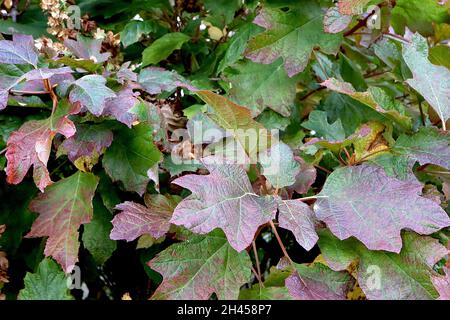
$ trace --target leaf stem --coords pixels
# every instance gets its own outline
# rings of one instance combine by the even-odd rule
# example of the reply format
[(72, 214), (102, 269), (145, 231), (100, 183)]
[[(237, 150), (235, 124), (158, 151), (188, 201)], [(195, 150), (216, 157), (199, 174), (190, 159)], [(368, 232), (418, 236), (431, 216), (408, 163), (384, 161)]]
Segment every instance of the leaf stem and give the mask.
[(33, 91), (19, 90), (15, 90), (11, 89), (10, 92), (14, 94), (25, 95), (41, 95), (48, 94), (48, 91)]
[(296, 199), (294, 200), (304, 201), (313, 200), (321, 198), (328, 198), (328, 196), (321, 196), (315, 195), (317, 196), (313, 196), (305, 197)]
[(347, 37), (353, 34), (358, 30), (363, 27), (367, 25), (367, 21), (369, 20), (371, 16), (375, 14), (375, 10), (363, 19), (360, 19), (356, 25), (348, 31), (344, 33), (344, 37)]
[(313, 166), (329, 174), (330, 174), (333, 172), (319, 165), (315, 165)]
[(398, 41), (403, 42), (401, 43), (409, 44), (410, 42), (410, 41), (401, 36), (394, 34), (388, 33), (384, 33), (383, 35), (388, 38)]
[(276, 227), (273, 222), (274, 221), (271, 221), (269, 222), (273, 232), (283, 253), (287, 259), (288, 259), (291, 264), (294, 264), (293, 260), (292, 260), (287, 252), (287, 251), (277, 231)]
[(0, 155), (1, 155), (7, 151), (8, 147), (3, 148), (5, 149), (0, 150)]
[(426, 126), (424, 113), (423, 110), (422, 104), (420, 100), (418, 101), (419, 105), (419, 108), (421, 117), (422, 125), (425, 126)]
[(260, 277), (257, 272), (253, 266), (251, 266), (251, 269), (253, 273), (257, 279), (259, 284), (260, 284), (261, 287), (264, 287), (263, 283)]
[(258, 276), (258, 280), (260, 284), (261, 287), (264, 287), (264, 285), (262, 281), (261, 271), (260, 266), (260, 264), (257, 251), (255, 240), (253, 240), (252, 244), (254, 256), (255, 256), (255, 260), (257, 271)]

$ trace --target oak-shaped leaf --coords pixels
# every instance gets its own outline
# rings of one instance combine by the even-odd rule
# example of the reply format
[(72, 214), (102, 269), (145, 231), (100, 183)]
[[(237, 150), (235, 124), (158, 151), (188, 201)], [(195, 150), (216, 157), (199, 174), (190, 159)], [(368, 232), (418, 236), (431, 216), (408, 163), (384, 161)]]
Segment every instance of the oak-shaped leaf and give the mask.
[(259, 159), (262, 169), (262, 173), (274, 188), (281, 188), (295, 184), (295, 179), (300, 170), (300, 165), (295, 159), (292, 149), (289, 146), (282, 142), (273, 143), (269, 149), (259, 153)]
[(119, 130), (114, 133), (114, 139), (112, 144), (105, 153), (102, 162), (106, 172), (111, 177), (113, 181), (121, 181), (127, 191), (134, 191), (141, 195), (145, 192), (146, 187), (150, 179), (147, 173), (149, 169), (161, 160), (161, 154), (157, 147), (153, 144), (152, 131), (151, 127), (144, 123), (135, 126), (131, 129), (124, 126)]
[(30, 231), (26, 237), (48, 237), (44, 252), (45, 256), (51, 256), (63, 267), (64, 272), (70, 272), (78, 260), (79, 238), (78, 228), (83, 224), (89, 223), (93, 214), (93, 208), (92, 201), (99, 179), (91, 173), (86, 173), (79, 171), (69, 177), (63, 179), (46, 188), (45, 193), (41, 194), (30, 203), (30, 210), (39, 213), (38, 217), (34, 222)]
[(211, 91), (204, 90), (200, 90), (195, 92), (213, 111), (207, 115), (218, 125), (229, 131), (232, 137), (234, 137), (240, 148), (244, 150), (250, 158), (256, 159), (257, 152), (264, 150), (271, 144), (271, 136), (267, 129), (265, 129), (263, 125), (253, 119), (250, 110), (233, 102), (226, 98)]
[(340, 168), (334, 171), (327, 179), (314, 206), (314, 210), (318, 219), (324, 221), (332, 232), (341, 240), (354, 236), (366, 245), (370, 250), (384, 250), (399, 253), (402, 247), (401, 230), (406, 229), (413, 230), (421, 234), (430, 234), (450, 225), (450, 219), (447, 214), (438, 204), (421, 196), (422, 186), (418, 181), (408, 180), (401, 180), (387, 175), (383, 168), (368, 164), (364, 164), (359, 166)]
[(231, 84), (231, 88), (229, 92), (230, 97), (239, 104), (252, 110), (252, 116), (258, 116), (264, 109), (269, 108), (279, 113), (284, 116), (289, 116), (295, 99), (297, 77), (289, 77), (283, 67), (283, 61), (279, 59), (270, 64), (259, 64), (248, 60), (233, 65), (233, 69), (226, 77)]
[(16, 66), (8, 65), (7, 69), (9, 71), (7, 75), (0, 75), (0, 110), (6, 108), (10, 90), (12, 89), (26, 91), (46, 91), (42, 80), (48, 79), (51, 85), (53, 86), (67, 79), (73, 79), (72, 70), (66, 67), (51, 69), (47, 68), (33, 69), (27, 72), (24, 71)]
[(192, 191), (192, 194), (182, 201), (175, 209), (171, 222), (177, 225), (183, 225), (195, 233), (205, 234), (217, 228), (224, 230), (228, 240), (233, 248), (240, 252), (250, 245), (259, 226), (268, 222), (275, 217), (277, 206), (276, 201), (271, 197), (262, 197), (254, 194), (248, 177), (244, 169), (240, 166), (215, 157), (203, 158), (202, 162), (211, 174), (207, 175), (185, 175), (172, 182)]
[(352, 20), (352, 15), (343, 14), (339, 11), (338, 7), (330, 7), (325, 14), (324, 19), (324, 31), (328, 33), (337, 33), (341, 32), (347, 28), (351, 22)]
[(111, 222), (112, 214), (104, 205), (101, 197), (97, 196), (93, 199), (93, 217), (91, 221), (83, 226), (84, 228), (82, 238), (83, 245), (90, 253), (96, 264), (101, 266), (111, 257), (117, 246), (117, 242), (110, 239), (109, 235), (113, 226)]
[(400, 135), (392, 149), (396, 155), (403, 156), (414, 162), (417, 161), (421, 165), (430, 164), (434, 164), (450, 170), (450, 150), (449, 146), (450, 140), (450, 135), (445, 132), (441, 132), (434, 128), (428, 127), (430, 128), (422, 128), (415, 134), (411, 136), (405, 135)]
[(38, 57), (38, 52), (34, 45), (34, 41), (32, 36), (19, 34), (13, 34), (12, 40), (0, 40), (0, 63), (11, 64), (29, 64), (35, 66), (37, 65)]
[(77, 80), (71, 85), (71, 89), (69, 95), (69, 99), (71, 103), (79, 102), (82, 106), (86, 108), (93, 114), (97, 116), (101, 115), (103, 111), (108, 98), (112, 98), (117, 97), (115, 93), (105, 85), (107, 80), (102, 76), (98, 75), (87, 75)]
[(395, 33), (402, 35), (406, 33), (406, 30), (419, 33), (426, 37), (434, 35), (434, 26), (438, 24), (444, 23), (448, 24), (450, 19), (448, 2), (438, 1), (430, 0), (432, 1), (410, 0), (396, 0), (393, 8), (391, 12), (390, 23)]
[(270, 64), (280, 57), (283, 59), (285, 68), (289, 77), (291, 77), (304, 70), (308, 63), (313, 50), (318, 48), (325, 53), (330, 54), (336, 53), (339, 48), (342, 38), (342, 34), (332, 34), (324, 32), (323, 20), (324, 16), (319, 4), (313, 1), (301, 0), (301, 9), (292, 9), (287, 12), (277, 9), (263, 8), (253, 22), (267, 30), (257, 35), (249, 41), (248, 47), (246, 53), (246, 57), (258, 63)]
[(7, 179), (8, 183), (17, 184), (21, 182), (27, 173), (30, 167), (33, 166), (33, 177), (36, 184), (42, 192), (51, 182), (50, 176), (46, 166), (50, 155), (53, 138), (57, 133), (61, 134), (68, 138), (74, 135), (76, 130), (72, 121), (68, 119), (68, 115), (79, 113), (79, 106), (75, 105), (69, 105), (66, 100), (61, 100), (54, 113), (49, 118), (42, 120), (32, 120), (25, 123), (16, 131), (11, 134), (7, 142), (7, 148), (6, 157), (8, 161), (6, 169)]
[(206, 235), (197, 235), (181, 243), (174, 244), (160, 253), (147, 264), (162, 275), (163, 281), (153, 295), (151, 299), (190, 300), (208, 300), (213, 293), (220, 299), (237, 299), (240, 287), (249, 281), (251, 274), (251, 261), (246, 251), (237, 253), (229, 244), (226, 238), (220, 230), (216, 230)]
[(368, 299), (379, 300), (415, 300), (434, 299), (438, 297), (438, 293), (433, 285), (431, 277), (439, 275), (432, 268), (438, 261), (448, 254), (448, 250), (435, 239), (427, 236), (421, 236), (413, 232), (403, 232), (403, 248), (399, 254), (382, 251), (372, 251), (354, 238), (341, 241), (325, 229), (319, 232), (319, 239), (318, 243), (323, 256), (331, 269), (338, 271), (347, 269), (349, 265), (356, 262), (358, 266), (357, 276), (358, 283)]
[(254, 284), (251, 288), (242, 288), (239, 295), (239, 300), (291, 300), (293, 299), (285, 285), (285, 280), (292, 274), (288, 268), (282, 269), (277, 268), (276, 266), (272, 266), (269, 271), (268, 277), (266, 276), (262, 285), (259, 283)]
[(133, 202), (129, 201), (119, 204), (114, 208), (121, 211), (114, 217), (112, 222), (114, 226), (109, 237), (114, 240), (123, 240), (132, 241), (141, 236), (146, 234), (150, 235), (154, 238), (159, 238), (163, 236), (169, 231), (172, 214), (175, 208), (181, 199), (177, 196), (173, 195), (148, 194), (144, 197), (146, 206)]
[(171, 91), (179, 87), (183, 87), (193, 91), (198, 90), (189, 83), (190, 82), (174, 71), (170, 71), (159, 67), (149, 67), (142, 70), (141, 71), (138, 76), (138, 82), (148, 93), (153, 94), (158, 94), (164, 91)]
[(97, 163), (98, 159), (111, 144), (113, 139), (113, 133), (105, 126), (101, 124), (96, 125), (78, 124), (76, 126), (76, 134), (65, 140), (58, 148), (57, 157), (66, 153), (70, 161), (76, 165), (79, 169), (84, 171), (89, 170)]
[(106, 99), (105, 106), (103, 111), (103, 115), (110, 116), (114, 117), (117, 120), (125, 124), (130, 128), (138, 119), (137, 115), (130, 110), (139, 103), (138, 96), (140, 95), (132, 90), (136, 87), (133, 85), (127, 85), (116, 93), (116, 97)]
[(101, 49), (102, 41), (101, 39), (94, 39), (85, 37), (78, 33), (77, 36), (77, 40), (68, 39), (64, 41), (64, 45), (72, 51), (77, 57), (82, 59), (91, 60), (95, 63), (101, 63), (107, 61), (112, 54), (108, 52), (104, 53), (100, 53)]
[(319, 110), (313, 110), (309, 115), (308, 120), (302, 123), (302, 127), (306, 128), (314, 132), (314, 135), (323, 139), (333, 142), (341, 141), (345, 139), (346, 135), (342, 124), (341, 119), (337, 119), (334, 123), (329, 124), (328, 119), (327, 112)]
[(309, 206), (300, 200), (283, 200), (279, 197), (278, 202), (278, 221), (280, 227), (291, 231), (300, 245), (307, 250), (311, 250), (318, 240), (318, 236), (315, 230), (315, 222), (314, 213)]
[(315, 181), (317, 176), (317, 172), (315, 167), (311, 164), (307, 163), (306, 161), (299, 157), (295, 157), (296, 161), (300, 164), (300, 170), (296, 177), (295, 176), (295, 181), (293, 185), (290, 186), (286, 189), (292, 190), (300, 194), (304, 194), (308, 192), (309, 189)]
[(332, 270), (328, 267), (320, 263), (313, 263), (312, 265), (298, 264), (294, 264), (294, 270), (290, 276), (286, 279), (286, 287), (293, 298), (300, 300), (345, 300), (348, 291), (353, 286), (354, 280), (348, 272), (342, 271), (338, 272)]
[(24, 282), (25, 287), (19, 292), (18, 299), (21, 300), (73, 300), (74, 298), (70, 293), (67, 284), (67, 278), (64, 272), (60, 268), (57, 263), (50, 258), (44, 258), (39, 264), (36, 273), (28, 273), (25, 275)]
[(137, 75), (132, 69), (130, 66), (131, 62), (129, 61), (122, 64), (116, 74), (117, 80), (120, 84), (123, 84), (128, 81), (131, 82), (136, 82), (137, 80)]
[(450, 270), (447, 266), (444, 269), (445, 274), (444, 276), (438, 275), (433, 275), (432, 277), (432, 281), (434, 286), (438, 292), (439, 294), (439, 300), (450, 300)]
[(256, 25), (251, 22), (247, 22), (236, 29), (236, 33), (228, 40), (228, 47), (225, 53), (223, 58), (220, 62), (218, 66), (218, 72), (222, 72), (225, 68), (233, 64), (238, 60), (242, 58), (248, 42), (250, 38), (258, 33), (263, 31), (265, 29)]
[(406, 115), (406, 111), (404, 105), (388, 95), (384, 90), (378, 87), (370, 87), (368, 91), (362, 92), (357, 92), (350, 83), (341, 81), (335, 78), (331, 78), (320, 84), (329, 89), (349, 96), (359, 102), (371, 108), (387, 119), (395, 122), (399, 125), (408, 130), (412, 128), (411, 122), (411, 118)]
[(428, 47), (427, 40), (416, 32), (412, 38), (412, 42), (408, 44), (403, 44), (403, 57), (406, 63), (413, 74), (413, 78), (408, 80), (407, 83), (418, 92), (422, 95), (438, 114), (442, 121), (445, 128), (445, 123), (450, 116), (450, 70), (442, 66), (437, 66), (431, 63), (428, 58)]

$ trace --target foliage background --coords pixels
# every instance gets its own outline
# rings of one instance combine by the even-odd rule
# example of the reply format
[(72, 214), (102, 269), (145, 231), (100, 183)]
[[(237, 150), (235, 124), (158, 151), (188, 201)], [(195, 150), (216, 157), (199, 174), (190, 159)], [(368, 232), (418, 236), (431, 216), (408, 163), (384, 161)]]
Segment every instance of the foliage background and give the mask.
[[(449, 137), (446, 131), (450, 105), (449, 2), (432, 0), (301, 0), (264, 0), (112, 1), (2, 0), (0, 27), (0, 182), (0, 295), (1, 299), (216, 299), (449, 299), (448, 259)], [(172, 133), (200, 119), (204, 126), (282, 130), (281, 175), (263, 175), (261, 162), (244, 170), (225, 165), (216, 170), (233, 178), (206, 178), (208, 165), (174, 165), (169, 154), (188, 149), (195, 158), (192, 136), (181, 144)], [(233, 211), (227, 224), (199, 228), (197, 204), (182, 199), (192, 193), (204, 203), (217, 203), (237, 192), (233, 179), (248, 187), (260, 209), (250, 205), (227, 208), (216, 220)], [(77, 260), (88, 296), (79, 289), (67, 290), (65, 274)], [(70, 4), (80, 8), (80, 29), (67, 28), (67, 18), (71, 17)], [(370, 289), (374, 265), (381, 273), (381, 288)], [(235, 210), (243, 208), (249, 225), (239, 228)], [(131, 232), (126, 228), (144, 216), (141, 232)], [(194, 182), (209, 185), (214, 192), (205, 195)], [(366, 28), (376, 14), (380, 20), (380, 28)], [(370, 5), (378, 5), (379, 11), (366, 11)], [(13, 34), (29, 35), (35, 38), (15, 38)], [(355, 204), (365, 217), (348, 206)], [(194, 173), (194, 180), (179, 178)], [(201, 140), (201, 149), (212, 143)], [(245, 236), (233, 235), (233, 227)], [(34, 65), (25, 58), (36, 57)]]

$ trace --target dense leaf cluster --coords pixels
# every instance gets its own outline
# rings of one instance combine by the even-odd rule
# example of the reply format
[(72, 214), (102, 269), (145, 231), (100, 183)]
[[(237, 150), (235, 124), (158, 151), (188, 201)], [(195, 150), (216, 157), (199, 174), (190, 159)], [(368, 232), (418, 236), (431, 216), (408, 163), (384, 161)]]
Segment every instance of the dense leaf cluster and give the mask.
[[(426, 0), (248, 0), (212, 0), (76, 1), (75, 11), (71, 0), (3, 1), (4, 20), (0, 20), (0, 278), (0, 299), (221, 299), (449, 299), (448, 241), (450, 186), (450, 137), (447, 128), (450, 111), (450, 9), (448, 1)], [(66, 23), (75, 18), (78, 25)]]

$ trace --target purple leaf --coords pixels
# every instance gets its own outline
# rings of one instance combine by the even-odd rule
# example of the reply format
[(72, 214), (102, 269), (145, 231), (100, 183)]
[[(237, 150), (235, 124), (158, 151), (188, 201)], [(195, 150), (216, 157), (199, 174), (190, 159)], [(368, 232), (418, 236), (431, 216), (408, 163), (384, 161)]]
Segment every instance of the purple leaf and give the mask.
[(75, 126), (68, 116), (79, 112), (79, 107), (75, 105), (70, 105), (67, 103), (60, 103), (52, 117), (42, 120), (33, 120), (26, 122), (16, 131), (11, 134), (7, 142), (7, 148), (6, 157), (8, 161), (6, 169), (7, 178), (7, 182), (13, 184), (19, 184), (24, 178), (31, 166), (33, 166), (33, 174), (34, 180), (39, 189), (43, 192), (46, 186), (52, 183), (46, 166), (50, 155), (53, 138), (56, 133), (62, 134), (68, 138), (75, 134)]
[(310, 164), (305, 162), (302, 158), (296, 156), (296, 160), (300, 163), (300, 172), (296, 175), (295, 179), (295, 183), (293, 185), (288, 187), (289, 190), (293, 190), (299, 194), (303, 194), (307, 193), (309, 189), (316, 180), (317, 172), (314, 166)]
[(68, 39), (64, 41), (64, 45), (69, 49), (79, 58), (90, 60), (92, 60), (96, 63), (101, 63), (107, 61), (111, 54), (108, 52), (104, 53), (100, 53), (101, 48), (102, 40), (98, 39), (93, 39), (82, 36), (78, 33), (76, 42), (75, 40)]
[(409, 180), (404, 181), (386, 175), (383, 168), (372, 165), (364, 164), (360, 166), (340, 168), (335, 171), (328, 177), (315, 205), (314, 210), (318, 219), (324, 221), (333, 233), (341, 240), (354, 236), (361, 241), (371, 250), (384, 250), (399, 253), (402, 247), (400, 231), (407, 228), (422, 234), (430, 234), (450, 225), (450, 219), (445, 211), (435, 202), (420, 196), (423, 187), (420, 183)]
[(329, 54), (333, 54), (338, 51), (342, 38), (342, 34), (332, 34), (324, 32), (323, 21), (323, 12), (319, 5), (314, 1), (302, 2), (301, 10), (297, 9), (293, 9), (287, 12), (281, 10), (264, 7), (255, 19), (254, 23), (265, 28), (266, 31), (257, 35), (250, 40), (246, 52), (246, 57), (255, 62), (266, 64), (270, 64), (280, 57), (283, 59), (285, 68), (289, 77), (291, 77), (303, 71), (308, 64), (311, 55), (314, 49), (319, 48), (325, 53)]
[(107, 80), (103, 77), (98, 75), (87, 75), (73, 82), (73, 87), (69, 95), (69, 99), (71, 103), (79, 102), (82, 106), (87, 108), (91, 113), (97, 116), (101, 115), (105, 106), (107, 99), (110, 98), (116, 97), (115, 93), (105, 85)]
[(130, 127), (138, 120), (137, 114), (130, 112), (130, 109), (134, 107), (140, 101), (136, 98), (140, 95), (137, 93), (133, 92), (134, 86), (132, 85), (128, 85), (115, 94), (118, 95), (113, 98), (109, 98), (106, 100), (105, 107), (103, 111), (103, 115), (111, 116)]
[(149, 195), (145, 197), (147, 207), (133, 202), (127, 201), (116, 206), (115, 209), (122, 211), (115, 216), (112, 222), (113, 226), (110, 236), (112, 240), (123, 240), (132, 241), (145, 234), (149, 234), (155, 238), (159, 238), (163, 236), (169, 231), (170, 225), (169, 221), (176, 206), (181, 199), (177, 196)]
[(129, 67), (131, 63), (130, 61), (123, 63), (120, 68), (116, 74), (117, 80), (120, 84), (124, 84), (127, 81), (136, 82), (137, 80), (137, 74), (130, 69)]
[(252, 187), (246, 173), (242, 167), (234, 164), (221, 162), (223, 159), (211, 157), (203, 159), (203, 163), (210, 173), (209, 175), (186, 175), (172, 182), (192, 191), (192, 195), (182, 201), (175, 210), (171, 222), (178, 225), (183, 225), (195, 233), (205, 234), (217, 228), (221, 228), (225, 233), (232, 247), (240, 252), (250, 245), (259, 226), (268, 222), (274, 218), (277, 206), (273, 198), (269, 197), (261, 197), (253, 193)]
[(199, 90), (194, 87), (185, 79), (174, 71), (169, 71), (162, 68), (156, 67), (148, 67), (141, 71), (138, 77), (138, 81), (147, 92), (151, 94), (158, 94), (164, 91), (171, 91), (179, 87), (183, 87), (193, 91)]
[(437, 275), (432, 276), (432, 282), (439, 294), (439, 300), (450, 300), (450, 269), (447, 267), (444, 268), (445, 272), (445, 276), (441, 276)]
[(38, 80), (49, 79), (53, 76), (58, 75), (64, 75), (69, 74), (73, 72), (70, 67), (60, 67), (62, 68), (51, 69), (47, 68), (35, 69), (28, 72), (24, 75), (24, 78), (29, 81)]
[(352, 16), (350, 15), (345, 15), (340, 13), (337, 7), (332, 7), (327, 10), (327, 11), (324, 17), (324, 31), (328, 33), (338, 33), (344, 30), (348, 27), (352, 20)]
[(36, 66), (38, 59), (38, 53), (34, 45), (34, 41), (32, 36), (26, 35), (17, 34), (13, 34), (13, 41), (5, 40), (0, 40), (0, 63), (11, 64), (30, 64)]
[(318, 236), (315, 230), (315, 224), (314, 213), (308, 205), (299, 200), (284, 200), (278, 199), (278, 208), (279, 214), (278, 216), (279, 226), (285, 229), (292, 231), (298, 243), (307, 250), (311, 250), (318, 240)]
[(347, 292), (353, 287), (354, 279), (346, 272), (337, 272), (320, 263), (315, 263), (310, 266), (302, 264), (295, 264), (294, 273), (285, 280), (286, 286), (290, 294), (295, 298), (301, 300), (345, 300)]
[(39, 213), (38, 217), (34, 222), (30, 231), (26, 237), (48, 237), (44, 252), (45, 256), (52, 256), (63, 268), (66, 273), (70, 273), (78, 260), (79, 240), (78, 242), (79, 235), (78, 230), (81, 224), (85, 224), (91, 221), (93, 213), (93, 208), (92, 201), (99, 179), (91, 173), (86, 173), (78, 171), (78, 172), (69, 177), (60, 180), (48, 188), (30, 203), (30, 210)]
[(412, 136), (402, 135), (398, 138), (393, 148), (394, 154), (399, 154), (408, 158), (414, 162), (417, 161), (421, 165), (430, 164), (434, 164), (450, 170), (450, 150), (449, 146), (450, 138), (450, 134), (444, 131), (442, 132), (431, 127), (429, 128), (421, 128), (417, 133)]
[(69, 160), (77, 165), (77, 160), (83, 159), (83, 163), (91, 168), (97, 163), (99, 157), (105, 150), (105, 149), (111, 145), (113, 138), (113, 132), (101, 125), (91, 125), (79, 124), (77, 127), (77, 131), (75, 135), (67, 139), (59, 146), (57, 156), (64, 154), (68, 155)]

